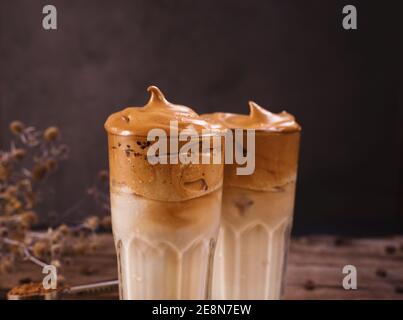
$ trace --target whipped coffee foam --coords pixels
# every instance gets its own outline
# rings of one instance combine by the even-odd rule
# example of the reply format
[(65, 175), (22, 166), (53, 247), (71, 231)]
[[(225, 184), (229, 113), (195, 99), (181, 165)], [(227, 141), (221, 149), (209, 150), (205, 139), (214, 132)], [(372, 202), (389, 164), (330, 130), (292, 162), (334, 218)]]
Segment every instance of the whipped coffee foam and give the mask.
[(168, 136), (170, 129), (170, 122), (175, 120), (178, 121), (178, 130), (190, 129), (200, 133), (204, 130), (213, 130), (216, 126), (206, 121), (190, 108), (186, 106), (174, 104), (169, 102), (158, 88), (154, 86), (150, 86), (147, 90), (152, 94), (146, 106), (136, 107), (128, 107), (123, 110), (110, 115), (105, 124), (105, 129), (111, 134), (127, 136), (135, 135), (140, 136), (147, 136), (148, 132), (153, 129), (161, 129), (165, 130)]
[(300, 133), (301, 128), (292, 115), (284, 111), (278, 114), (271, 113), (253, 102), (249, 102), (250, 114), (246, 115), (229, 113), (215, 113), (202, 115), (202, 117), (208, 121), (232, 130), (237, 129), (252, 129), (256, 130), (255, 137), (255, 172), (251, 175), (237, 175), (236, 172), (238, 165), (234, 164), (225, 165), (225, 171), (224, 184), (227, 185), (266, 191), (273, 190), (284, 187), (288, 183), (295, 181), (296, 178)]
[[(173, 104), (167, 101), (162, 93), (157, 87), (152, 86), (147, 89), (152, 94), (149, 102), (143, 107), (131, 107), (111, 115), (105, 123), (105, 127), (108, 133), (110, 173), (111, 191), (122, 190), (155, 200), (166, 201), (181, 201), (198, 197), (218, 189), (222, 186), (223, 164), (197, 164), (193, 163), (185, 164), (150, 164), (147, 158), (147, 152), (152, 143), (146, 139), (148, 131), (156, 128), (166, 130), (168, 136), (170, 129), (170, 120), (177, 120), (179, 130), (191, 128), (200, 133), (204, 129), (218, 129), (217, 125), (210, 124), (191, 109), (185, 106)], [(200, 139), (205, 139), (201, 135)]]
[(297, 132), (301, 130), (301, 128), (293, 116), (285, 111), (277, 114), (269, 112), (251, 100), (249, 103), (250, 110), (250, 114), (248, 115), (229, 113), (223, 113), (219, 112), (210, 114), (203, 115), (203, 118), (213, 123), (220, 124), (226, 128), (233, 129), (251, 129), (260, 130), (268, 132)]

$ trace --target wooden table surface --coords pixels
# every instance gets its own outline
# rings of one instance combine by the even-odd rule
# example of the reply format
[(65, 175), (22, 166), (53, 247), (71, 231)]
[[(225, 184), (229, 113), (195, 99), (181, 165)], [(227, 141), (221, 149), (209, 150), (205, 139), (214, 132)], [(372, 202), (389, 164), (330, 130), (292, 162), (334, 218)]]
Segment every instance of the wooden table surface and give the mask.
[[(360, 239), (342, 238), (330, 236), (312, 236), (295, 238), (291, 242), (287, 275), (287, 284), (284, 299), (403, 299), (403, 236), (372, 239)], [(96, 253), (80, 257), (74, 257), (70, 265), (64, 267), (64, 274), (70, 285), (88, 283), (116, 278), (116, 260), (111, 234), (100, 235), (103, 247)], [(30, 280), (40, 282), (43, 277), (40, 268), (29, 262), (19, 262), (17, 268), (13, 273), (0, 275), (0, 294), (4, 294), (11, 287)], [(354, 265), (357, 270), (357, 290), (345, 290), (342, 285), (343, 275), (342, 270), (345, 265)], [(118, 299), (117, 291), (89, 295), (73, 296), (74, 299)]]

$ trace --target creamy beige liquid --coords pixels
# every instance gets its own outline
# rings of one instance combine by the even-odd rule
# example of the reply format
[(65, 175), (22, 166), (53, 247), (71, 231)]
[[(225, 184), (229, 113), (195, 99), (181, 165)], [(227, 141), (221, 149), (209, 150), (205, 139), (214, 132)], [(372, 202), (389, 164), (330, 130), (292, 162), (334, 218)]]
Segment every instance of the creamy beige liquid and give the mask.
[(213, 299), (279, 299), (281, 293), (288, 248), (288, 241), (292, 222), (295, 184), (293, 181), (282, 189), (272, 192), (251, 190), (235, 187), (226, 187), (223, 196), (222, 222), (215, 259), (213, 283)]
[(118, 258), (118, 264), (121, 287), (120, 295), (122, 299), (208, 299), (210, 294), (212, 265), (215, 243), (219, 227), (221, 196), (221, 188), (207, 195), (181, 202), (166, 202), (147, 199), (119, 190), (111, 193), (113, 231)]

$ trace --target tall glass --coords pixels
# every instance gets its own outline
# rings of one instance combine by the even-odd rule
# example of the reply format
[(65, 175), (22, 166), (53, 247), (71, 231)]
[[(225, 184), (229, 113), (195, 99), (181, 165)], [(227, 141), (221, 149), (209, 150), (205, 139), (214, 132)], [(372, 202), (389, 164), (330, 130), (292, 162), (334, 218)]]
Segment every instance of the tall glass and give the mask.
[(113, 135), (109, 133), (110, 190), (113, 234), (117, 253), (120, 293), (121, 299), (209, 299), (211, 292), (212, 264), (220, 219), (223, 172), (223, 164), (151, 164), (147, 157), (147, 151), (150, 146), (145, 137)]
[(249, 176), (240, 176), (236, 174), (236, 165), (225, 165), (222, 218), (222, 223), (216, 252), (213, 282), (213, 299), (279, 299), (282, 291), (293, 212), (300, 132), (285, 133), (278, 133), (257, 131), (255, 143), (255, 172)]

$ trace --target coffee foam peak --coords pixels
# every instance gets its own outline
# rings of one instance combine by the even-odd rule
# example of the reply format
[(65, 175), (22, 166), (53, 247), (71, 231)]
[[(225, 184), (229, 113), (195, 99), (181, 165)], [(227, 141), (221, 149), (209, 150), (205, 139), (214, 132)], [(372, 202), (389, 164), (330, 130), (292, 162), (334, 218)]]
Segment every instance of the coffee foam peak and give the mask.
[(218, 126), (210, 123), (201, 117), (194, 111), (190, 108), (186, 106), (174, 104), (169, 102), (157, 86), (150, 86), (147, 90), (151, 95), (147, 104), (142, 107), (128, 107), (121, 111), (112, 114), (108, 118), (105, 124), (105, 129), (111, 134), (127, 136), (147, 136), (150, 130), (155, 129), (163, 129), (169, 134), (171, 121), (177, 121), (179, 130), (189, 129), (201, 134), (203, 130), (218, 130)]
[(284, 111), (276, 114), (268, 111), (253, 101), (249, 101), (250, 112), (249, 115), (219, 112), (210, 114), (206, 114), (202, 116), (206, 120), (223, 126), (229, 129), (250, 129), (261, 130), (271, 132), (293, 132), (300, 131), (301, 129), (294, 116)]

